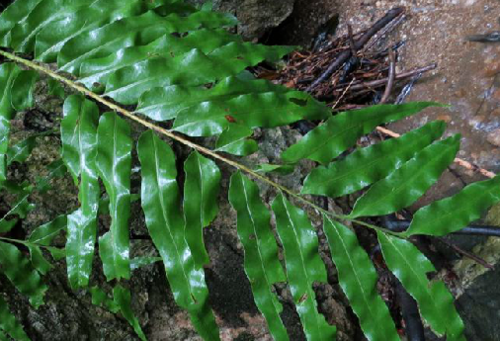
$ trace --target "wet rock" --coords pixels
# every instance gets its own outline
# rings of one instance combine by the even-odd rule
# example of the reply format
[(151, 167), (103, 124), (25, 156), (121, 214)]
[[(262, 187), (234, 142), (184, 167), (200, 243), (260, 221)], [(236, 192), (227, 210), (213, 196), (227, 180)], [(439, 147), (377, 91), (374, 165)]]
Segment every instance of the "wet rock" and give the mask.
[[(214, 9), (234, 14), (240, 22), (238, 26), (238, 33), (242, 35), (244, 39), (251, 40), (260, 38), (272, 28), (276, 27), (286, 19), (292, 12), (295, 0), (275, 0), (271, 1), (265, 0), (214, 0)], [(206, 2), (206, 0), (190, 0), (189, 2), (196, 4), (201, 4)]]

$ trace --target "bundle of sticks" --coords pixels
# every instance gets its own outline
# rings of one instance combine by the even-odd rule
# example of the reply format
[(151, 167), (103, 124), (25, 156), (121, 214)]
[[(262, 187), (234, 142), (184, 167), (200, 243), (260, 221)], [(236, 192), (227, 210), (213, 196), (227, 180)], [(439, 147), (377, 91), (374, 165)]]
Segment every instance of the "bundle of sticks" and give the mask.
[(269, 70), (261, 70), (258, 77), (265, 78), (271, 78), (278, 83), (294, 88), (309, 92), (318, 99), (327, 103), (336, 111), (355, 109), (367, 105), (388, 102), (391, 95), (398, 91), (392, 102), (399, 103), (403, 102), (416, 81), (424, 73), (436, 68), (436, 64), (428, 65), (404, 72), (396, 73), (396, 64), (398, 60), (398, 50), (405, 42), (399, 42), (390, 46), (380, 48), (378, 42), (404, 20), (405, 16), (404, 8), (394, 8), (365, 31), (354, 34), (348, 25), (348, 35), (329, 41), (317, 42), (312, 50), (292, 53), (285, 68), (276, 73), (269, 72)]

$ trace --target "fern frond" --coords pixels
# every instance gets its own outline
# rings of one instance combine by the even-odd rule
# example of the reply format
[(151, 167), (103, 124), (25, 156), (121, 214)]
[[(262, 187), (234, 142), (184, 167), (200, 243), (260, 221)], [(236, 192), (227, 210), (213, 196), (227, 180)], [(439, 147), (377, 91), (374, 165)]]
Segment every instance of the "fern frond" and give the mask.
[(400, 340), (386, 304), (384, 302), (376, 291), (377, 274), (374, 267), (365, 251), (361, 247), (358, 242), (356, 235), (347, 227), (338, 222), (333, 221), (328, 217), (324, 215), (324, 229), (330, 248), (333, 260), (338, 271), (339, 282), (350, 303), (355, 314), (358, 316), (361, 327), (368, 340)]
[(97, 215), (100, 192), (98, 180), (96, 163), (97, 147), (98, 108), (93, 102), (86, 100), (81, 96), (73, 95), (66, 99), (63, 108), (64, 117), (61, 123), (62, 158), (73, 177), (74, 181), (79, 187), (79, 195), (80, 207), (68, 216), (67, 225), (66, 259), (68, 276), (72, 288), (84, 287), (88, 285), (91, 271), (97, 227)]
[(168, 145), (162, 141), (151, 131), (146, 131), (139, 139), (137, 150), (141, 166), (141, 202), (146, 220), (146, 224), (152, 239), (162, 258), (170, 286), (177, 304), (188, 311), (194, 326), (200, 335), (207, 340), (219, 340), (219, 335), (215, 319), (208, 305), (208, 291), (203, 270), (197, 267), (191, 251), (186, 240), (186, 227), (180, 205), (180, 195), (176, 180), (177, 171), (176, 170), (174, 153)]
[(325, 164), (327, 163), (355, 144), (360, 137), (369, 133), (378, 125), (398, 120), (415, 114), (428, 107), (439, 105), (435, 103), (422, 102), (399, 105), (377, 105), (362, 109), (349, 112), (343, 112), (327, 120), (324, 124), (317, 127), (308, 133), (297, 143), (291, 146), (282, 153), (282, 160), (288, 163), (295, 163), (302, 159), (310, 159)]
[(251, 285), (256, 305), (265, 318), (271, 334), (275, 340), (280, 341), (289, 340), (286, 330), (279, 316), (283, 308), (272, 290), (272, 284), (286, 281), (286, 277), (278, 258), (278, 249), (276, 241), (272, 233), (270, 224), (271, 216), (268, 210), (260, 199), (258, 187), (240, 172), (236, 172), (231, 178), (229, 190), (229, 201), (237, 213), (237, 230), (238, 236), (244, 248), (244, 268)]
[[(129, 228), (128, 224), (130, 213), (130, 187), (132, 140), (130, 136), (130, 127), (127, 122), (111, 111), (100, 116), (97, 132), (97, 156), (96, 163), (98, 173), (104, 184), (110, 200), (109, 207), (111, 218), (110, 230), (99, 238), (99, 251), (103, 263), (105, 276), (108, 280), (124, 278), (130, 278), (129, 250)], [(93, 214), (97, 213), (97, 207), (95, 207)]]
[(186, 239), (191, 250), (193, 258), (197, 267), (200, 268), (209, 263), (209, 258), (203, 240), (203, 228), (207, 227), (215, 218), (218, 212), (218, 206), (216, 198), (218, 197), (221, 177), (220, 170), (213, 161), (206, 158), (195, 151), (189, 155), (184, 165), (185, 176), (183, 208), (186, 225)]
[(303, 326), (307, 339), (311, 341), (320, 340), (331, 340), (336, 338), (336, 328), (326, 322), (324, 316), (319, 313), (317, 309), (316, 296), (312, 286), (314, 282), (327, 283), (327, 275), (325, 267), (318, 253), (318, 238), (305, 212), (294, 206), (280, 193), (273, 202), (272, 207), (276, 217), (276, 223), (279, 236), (282, 242), (286, 261), (287, 277), (297, 310)]
[(0, 241), (0, 269), (20, 292), (28, 297), (30, 302), (33, 307), (37, 308), (44, 303), (43, 302), (45, 292), (48, 288), (42, 281), (41, 277), (28, 260), (19, 250), (16, 246), (6, 242)]
[(460, 145), (460, 135), (456, 135), (447, 139), (432, 144), (416, 154), (412, 159), (396, 170), (384, 179), (376, 183), (361, 197), (357, 201), (350, 215), (352, 217), (386, 215), (400, 210), (411, 205), (427, 191), (438, 179), (444, 171), (453, 161)]
[(432, 203), (418, 210), (414, 216), (409, 228), (404, 234), (406, 236), (420, 234), (440, 236), (457, 231), (465, 227), (470, 223), (479, 219), (486, 210), (500, 201), (500, 175), (488, 180), (474, 183), (467, 186), (455, 195)]
[(463, 335), (464, 325), (453, 304), (453, 297), (442, 281), (428, 281), (427, 274), (436, 270), (430, 261), (410, 242), (381, 232), (377, 232), (378, 238), (384, 258), (388, 267), (396, 276), (401, 282), (405, 288), (415, 299), (418, 303), (421, 314), (431, 327), (437, 334), (442, 336), (446, 334), (448, 340), (465, 340)]
[(403, 165), (417, 153), (443, 134), (446, 126), (443, 121), (433, 121), (422, 127), (405, 134), (399, 138), (389, 139), (366, 148), (360, 148), (342, 160), (330, 163), (328, 167), (320, 166), (314, 169), (306, 178), (301, 193), (308, 194), (325, 195), (333, 198), (353, 193), (386, 177), (392, 172)]
[(240, 156), (246, 156), (252, 154), (258, 150), (258, 145), (256, 141), (248, 138), (253, 134), (253, 130), (242, 124), (235, 123), (228, 126), (219, 136), (216, 142), (215, 147), (215, 151), (220, 152), (224, 152), (235, 155)]
[[(15, 317), (10, 311), (8, 306), (2, 296), (0, 296), (0, 333), (2, 331), (7, 334), (15, 340), (20, 341), (28, 341), (30, 340), (24, 331), (22, 327)], [(4, 337), (5, 340), (8, 340), (7, 337)]]
[[(45, 246), (50, 245), (53, 239), (63, 230), (67, 228), (67, 215), (61, 215), (55, 219), (36, 228), (28, 238), (30, 245), (27, 245), (30, 253), (30, 259), (33, 266), (41, 275), (45, 275), (52, 269), (52, 265), (44, 257), (40, 247), (36, 245)], [(54, 249), (49, 248), (49, 251)]]

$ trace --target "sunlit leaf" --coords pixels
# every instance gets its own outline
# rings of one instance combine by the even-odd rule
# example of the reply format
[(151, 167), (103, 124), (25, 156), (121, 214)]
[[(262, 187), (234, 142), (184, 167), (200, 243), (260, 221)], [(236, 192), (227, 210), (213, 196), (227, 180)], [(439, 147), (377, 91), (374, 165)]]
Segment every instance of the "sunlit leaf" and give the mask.
[[(173, 150), (150, 130), (142, 134), (139, 140), (137, 149), (141, 166), (141, 202), (149, 233), (163, 260), (168, 280), (176, 302), (181, 307), (188, 311), (192, 322), (199, 334), (207, 340), (219, 340), (219, 332), (213, 314), (208, 305), (208, 291), (203, 270), (197, 267), (191, 251), (186, 240), (186, 227), (180, 204), (180, 195), (176, 179), (177, 172)], [(207, 220), (211, 215), (206, 215)]]
[(354, 312), (358, 317), (360, 322), (361, 328), (368, 340), (400, 340), (389, 311), (386, 305), (376, 290), (377, 279), (377, 275), (374, 267), (368, 256), (359, 244), (356, 235), (350, 229), (343, 225), (324, 216), (324, 231), (328, 241), (333, 260), (338, 272), (339, 284), (346, 295)]
[(271, 215), (260, 199), (258, 187), (238, 171), (231, 178), (229, 192), (229, 201), (237, 213), (237, 230), (238, 236), (243, 245), (245, 254), (244, 263), (245, 272), (250, 282), (256, 305), (265, 318), (269, 327), (270, 332), (274, 339), (280, 341), (289, 339), (285, 328), (280, 317), (282, 306), (271, 289), (273, 284), (286, 281), (283, 269), (278, 259), (278, 250), (276, 241), (272, 233), (270, 223)]
[(253, 130), (243, 125), (235, 124), (231, 124), (222, 132), (217, 140), (215, 147), (216, 151), (224, 152), (240, 156), (246, 156), (252, 154), (258, 150), (258, 146), (256, 140), (247, 138), (253, 134)]
[(273, 202), (272, 207), (276, 217), (277, 230), (283, 245), (286, 261), (287, 277), (298, 313), (308, 340), (334, 340), (336, 333), (336, 328), (327, 323), (324, 316), (318, 312), (316, 298), (313, 288), (313, 282), (327, 282), (327, 275), (325, 267), (318, 253), (318, 238), (305, 212), (294, 206), (280, 193)]
[(460, 134), (455, 136), (428, 146), (418, 153), (411, 159), (384, 179), (374, 184), (356, 203), (350, 216), (353, 217), (383, 215), (389, 214), (411, 205), (419, 198), (436, 182), (443, 172), (453, 161), (460, 145)]

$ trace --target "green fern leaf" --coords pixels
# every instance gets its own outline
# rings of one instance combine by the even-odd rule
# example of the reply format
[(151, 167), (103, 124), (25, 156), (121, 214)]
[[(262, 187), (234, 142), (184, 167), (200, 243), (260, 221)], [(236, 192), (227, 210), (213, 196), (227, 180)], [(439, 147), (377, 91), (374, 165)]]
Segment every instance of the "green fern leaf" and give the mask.
[(75, 184), (79, 184), (79, 195), (80, 207), (68, 216), (67, 225), (66, 258), (68, 277), (72, 288), (84, 287), (88, 285), (91, 271), (97, 227), (97, 217), (100, 189), (98, 181), (96, 161), (97, 149), (97, 128), (99, 111), (96, 104), (80, 96), (72, 95), (66, 99), (63, 109), (64, 118), (61, 123), (62, 157), (65, 164), (74, 178)]
[(350, 215), (351, 217), (384, 215), (392, 213), (409, 206), (424, 194), (438, 179), (442, 173), (453, 161), (460, 145), (460, 135), (456, 135), (445, 140), (433, 144), (425, 148), (414, 156), (411, 160), (406, 163), (392, 173), (386, 178), (374, 184), (362, 197), (358, 199)]
[[(0, 330), (6, 333), (15, 340), (22, 341), (28, 341), (30, 340), (19, 323), (14, 316), (10, 311), (8, 306), (2, 296), (0, 296)], [(4, 340), (9, 340), (8, 338), (4, 336)]]
[(76, 11), (67, 13), (65, 16), (54, 21), (47, 25), (37, 34), (34, 51), (36, 59), (48, 63), (57, 61), (57, 55), (65, 43), (73, 37), (109, 23), (125, 18), (133, 16), (141, 15), (149, 9), (159, 5), (149, 1), (129, 0), (125, 2), (118, 0), (98, 0), (91, 3), (88, 7), (86, 6)]
[[(264, 80), (254, 80), (250, 81), (241, 79), (237, 76), (232, 76), (222, 80), (209, 90), (202, 87), (189, 87), (182, 85), (177, 85), (155, 88), (143, 94), (139, 101), (137, 111), (155, 120), (160, 121), (176, 118), (180, 112), (207, 102), (222, 104), (229, 100), (252, 94), (263, 94), (272, 92), (279, 96), (289, 92), (300, 93), (282, 86), (278, 86)], [(245, 110), (245, 108), (238, 108), (233, 106), (234, 111)], [(328, 114), (322, 114), (320, 118), (327, 118)], [(224, 116), (231, 113), (223, 112)]]
[(141, 46), (128, 46), (116, 51), (111, 51), (110, 54), (100, 58), (95, 58), (83, 61), (80, 67), (81, 82), (90, 88), (96, 83), (106, 84), (111, 74), (115, 71), (121, 68), (150, 58), (154, 56), (173, 57), (177, 55), (182, 55), (195, 48), (205, 53), (211, 52), (218, 47), (232, 42), (239, 41), (238, 36), (232, 35), (223, 29), (213, 30), (202, 29), (190, 33), (186, 36), (182, 37), (177, 37), (170, 34), (165, 34), (145, 45)]
[(500, 175), (492, 179), (471, 184), (466, 187), (454, 196), (440, 200), (418, 210), (413, 219), (408, 230), (403, 235), (408, 236), (418, 234), (423, 234), (441, 236), (457, 231), (465, 227), (470, 223), (479, 219), (484, 212), (490, 207), (500, 201)]
[[(327, 112), (326, 107), (312, 99), (309, 94), (298, 92), (289, 92), (281, 94), (273, 92), (265, 93), (251, 93), (233, 98), (220, 103), (216, 102), (206, 102), (181, 112), (174, 123), (174, 130), (193, 136), (211, 136), (221, 133), (233, 123), (240, 123), (250, 128), (263, 127), (274, 127), (289, 124), (305, 118), (311, 119), (324, 117)], [(296, 105), (293, 101), (304, 101), (304, 106)], [(257, 110), (255, 107), (257, 102), (260, 106)]]
[(287, 277), (297, 310), (302, 323), (307, 340), (331, 340), (335, 338), (336, 328), (328, 324), (325, 319), (317, 310), (317, 305), (315, 293), (313, 287), (313, 282), (327, 282), (327, 275), (325, 267), (318, 253), (318, 241), (317, 236), (305, 212), (294, 206), (280, 193), (271, 204), (276, 217), (277, 230), (283, 245), (285, 256), (287, 272)]
[(191, 250), (193, 258), (197, 267), (200, 268), (209, 263), (209, 258), (204, 245), (203, 238), (203, 228), (208, 226), (216, 216), (218, 211), (218, 207), (216, 198), (218, 197), (221, 177), (220, 171), (214, 162), (202, 156), (196, 150), (190, 154), (184, 165), (185, 174), (184, 197), (183, 202), (186, 225), (186, 239)]
[[(44, 245), (48, 246), (57, 235), (59, 235), (62, 230), (66, 229), (67, 225), (67, 215), (62, 215), (47, 223), (40, 226), (34, 230), (28, 238), (28, 241), (33, 244)], [(52, 266), (45, 258), (39, 246), (27, 245), (30, 253), (30, 259), (34, 268), (42, 275), (46, 274), (51, 270)]]
[(328, 241), (333, 259), (338, 271), (339, 282), (351, 305), (354, 312), (358, 317), (360, 322), (361, 328), (369, 341), (383, 341), (400, 340), (388, 309), (386, 305), (376, 291), (377, 275), (374, 267), (368, 256), (359, 244), (356, 235), (347, 227), (324, 216), (324, 231)]
[(141, 187), (141, 201), (150, 235), (163, 260), (170, 286), (177, 304), (188, 311), (192, 322), (199, 334), (206, 340), (219, 340), (218, 329), (213, 315), (208, 305), (208, 291), (203, 270), (196, 266), (192, 253), (186, 240), (186, 228), (180, 207), (180, 196), (176, 180), (177, 173), (175, 163), (175, 157), (171, 148), (151, 131), (147, 131), (140, 137), (137, 148), (141, 167), (142, 182)]
[(14, 2), (10, 5), (1, 13), (0, 18), (0, 44), (5, 47), (10, 46), (11, 38), (11, 34), (10, 32), (14, 26), (25, 19), (42, 0), (19, 0)]
[(283, 47), (274, 49), (261, 45), (247, 45), (251, 43), (230, 43), (207, 54), (196, 48), (184, 54), (166, 57), (160, 56), (140, 61), (130, 66), (125, 66), (117, 70), (109, 76), (105, 85), (106, 89), (105, 95), (110, 97), (123, 104), (135, 104), (143, 93), (151, 88), (167, 86), (177, 84), (183, 84), (187, 86), (197, 86), (213, 82), (239, 73), (249, 66), (255, 65), (267, 58), (269, 59), (275, 56), (282, 56), (290, 52), (290, 48)]
[(147, 339), (142, 330), (140, 326), (137, 317), (133, 313), (131, 306), (131, 294), (129, 290), (119, 285), (118, 285), (113, 288), (113, 294), (114, 300), (124, 318), (127, 320), (141, 340), (145, 341)]
[(416, 102), (402, 105), (377, 105), (358, 110), (341, 113), (327, 120), (326, 123), (317, 127), (304, 136), (299, 142), (291, 146), (282, 153), (282, 159), (288, 163), (295, 163), (302, 159), (310, 159), (325, 164), (338, 156), (348, 148), (354, 145), (360, 137), (372, 131), (377, 125), (398, 120), (417, 113), (425, 108), (439, 104), (428, 102)]
[(36, 308), (43, 304), (43, 299), (47, 286), (42, 281), (37, 271), (32, 266), (27, 258), (19, 251), (17, 247), (11, 244), (3, 242), (0, 242), (0, 260), (1, 270), (21, 293), (29, 298), (30, 303)]
[(421, 314), (434, 331), (441, 336), (446, 335), (448, 340), (465, 340), (463, 335), (464, 325), (457, 312), (453, 303), (453, 297), (442, 281), (429, 281), (427, 277), (427, 273), (434, 272), (435, 268), (432, 264), (411, 242), (391, 236), (385, 234), (381, 232), (377, 232), (378, 237), (384, 258), (388, 267), (396, 276), (401, 282), (405, 288), (415, 299), (418, 303)]
[(13, 82), (11, 90), (11, 105), (15, 110), (20, 111), (30, 108), (34, 105), (34, 100), (33, 93), (35, 84), (39, 78), (39, 73), (35, 71), (31, 70), (21, 70), (16, 76)]
[(276, 341), (289, 340), (286, 330), (280, 318), (282, 307), (276, 296), (272, 291), (272, 285), (278, 282), (285, 282), (286, 278), (278, 258), (278, 248), (271, 230), (270, 221), (271, 217), (269, 211), (260, 199), (258, 187), (238, 171), (231, 176), (229, 191), (229, 201), (237, 213), (237, 230), (238, 236), (243, 245), (245, 254), (244, 261), (244, 268), (251, 285), (256, 305), (265, 318), (269, 327), (270, 333)]
[(39, 136), (31, 136), (17, 143), (9, 148), (6, 155), (7, 159), (7, 165), (14, 163), (12, 162), (17, 162), (21, 163), (25, 161), (29, 156), (36, 145), (36, 138)]
[(12, 218), (12, 216), (18, 215), (20, 219), (25, 219), (27, 214), (34, 209), (35, 206), (28, 201), (28, 199), (32, 191), (32, 186), (25, 183), (18, 185), (13, 183), (9, 181), (5, 181), (7, 182), (0, 183), (0, 190), (4, 190), (16, 195), (16, 199), (8, 212), (4, 214), (2, 218), (0, 218), (0, 231), (7, 232), (15, 225), (18, 220), (17, 218), (9, 219), (7, 218)]
[(15, 111), (11, 103), (11, 88), (15, 79), (21, 70), (19, 67), (12, 63), (3, 63), (0, 67), (0, 142), (0, 183), (6, 180), (6, 154), (8, 150), (9, 143), (10, 121), (13, 117)]
[(90, 291), (92, 300), (92, 304), (99, 306), (105, 307), (105, 308), (114, 313), (118, 313), (120, 309), (116, 302), (112, 299), (110, 299), (104, 291), (100, 288), (96, 286), (92, 287), (91, 287), (89, 291)]
[(111, 217), (111, 229), (99, 238), (100, 255), (103, 262), (104, 272), (108, 280), (124, 278), (129, 280), (130, 276), (129, 253), (129, 235), (128, 222), (130, 214), (130, 185), (132, 140), (130, 136), (130, 125), (113, 112), (108, 112), (101, 116), (98, 127), (97, 166), (98, 173), (104, 184), (110, 200), (109, 209)]
[(239, 156), (246, 156), (252, 154), (258, 150), (258, 146), (256, 141), (247, 138), (253, 134), (253, 130), (243, 125), (239, 124), (231, 124), (221, 133), (217, 140), (215, 147), (215, 151), (224, 152)]
[(321, 166), (316, 168), (305, 178), (302, 194), (312, 194), (329, 196), (333, 198), (352, 193), (384, 178), (411, 158), (418, 152), (441, 136), (445, 129), (445, 123), (441, 121), (434, 121), (418, 129), (405, 134), (399, 138), (387, 140), (369, 147), (358, 149), (343, 160), (331, 163), (327, 167)]

